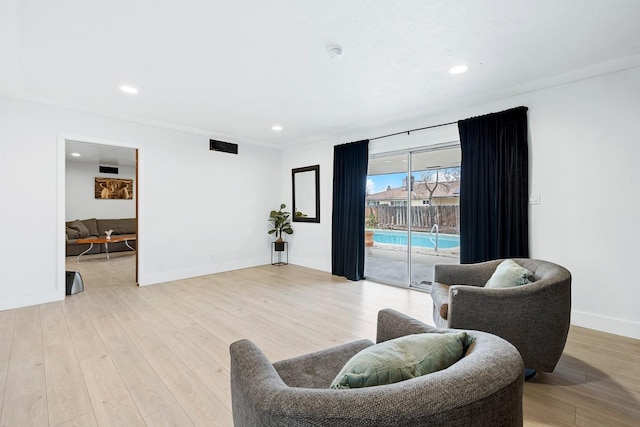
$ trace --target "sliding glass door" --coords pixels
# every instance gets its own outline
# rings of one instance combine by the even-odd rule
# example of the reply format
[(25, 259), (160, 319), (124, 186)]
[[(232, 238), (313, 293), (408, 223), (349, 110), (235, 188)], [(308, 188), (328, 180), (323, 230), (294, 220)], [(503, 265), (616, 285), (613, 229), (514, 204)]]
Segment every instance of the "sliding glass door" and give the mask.
[(367, 182), (367, 193), (365, 215), (365, 277), (386, 283), (398, 285), (405, 285), (408, 281), (408, 248), (406, 243), (408, 238), (407, 217), (408, 213), (407, 176), (409, 153), (395, 154), (370, 159), (369, 164)]
[(459, 199), (460, 177), (460, 146), (455, 146), (433, 150), (411, 153), (411, 176), (415, 178), (413, 186), (410, 217), (411, 221), (410, 231), (411, 237), (409, 244), (410, 286), (429, 289), (433, 278), (434, 265), (445, 263), (459, 263)]
[(429, 289), (433, 278), (433, 269), (435, 264), (459, 262), (459, 212), (460, 152), (459, 145), (448, 144), (425, 150), (420, 150), (375, 156), (370, 159), (369, 165), (365, 219), (368, 238), (365, 265), (365, 274), (368, 279), (396, 285)]

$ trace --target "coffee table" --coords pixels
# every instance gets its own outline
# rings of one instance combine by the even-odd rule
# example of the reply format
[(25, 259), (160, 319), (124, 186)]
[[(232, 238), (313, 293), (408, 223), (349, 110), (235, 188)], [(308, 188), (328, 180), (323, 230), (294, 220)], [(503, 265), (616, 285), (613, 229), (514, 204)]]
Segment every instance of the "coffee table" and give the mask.
[(78, 254), (77, 261), (79, 261), (81, 257), (92, 249), (94, 244), (105, 244), (106, 258), (108, 260), (110, 259), (108, 245), (109, 243), (124, 242), (127, 247), (133, 251), (135, 251), (135, 249), (129, 245), (129, 241), (134, 241), (137, 239), (137, 235), (133, 234), (127, 235), (113, 235), (109, 238), (105, 236), (106, 237), (93, 237), (78, 239), (76, 243), (85, 244), (90, 244), (90, 247), (79, 255)]

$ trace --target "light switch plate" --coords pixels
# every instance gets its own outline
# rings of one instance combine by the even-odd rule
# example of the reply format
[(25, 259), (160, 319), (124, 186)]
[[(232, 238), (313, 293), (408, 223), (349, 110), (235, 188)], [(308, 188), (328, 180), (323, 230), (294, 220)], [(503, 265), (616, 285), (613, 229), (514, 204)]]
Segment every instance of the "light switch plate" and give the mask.
[(531, 193), (529, 197), (529, 204), (540, 204), (540, 193)]

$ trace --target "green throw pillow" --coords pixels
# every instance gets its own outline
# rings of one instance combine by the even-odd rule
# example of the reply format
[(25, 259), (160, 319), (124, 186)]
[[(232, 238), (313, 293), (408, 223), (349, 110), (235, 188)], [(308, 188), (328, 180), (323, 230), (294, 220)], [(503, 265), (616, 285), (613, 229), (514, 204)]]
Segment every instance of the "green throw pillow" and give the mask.
[(534, 282), (535, 278), (532, 272), (512, 260), (505, 260), (497, 267), (494, 273), (485, 285), (485, 288), (505, 288), (523, 285)]
[(350, 359), (338, 374), (331, 384), (330, 388), (344, 389), (374, 386), (394, 383), (445, 369), (459, 360), (474, 339), (465, 332), (443, 334), (435, 333), (427, 333), (410, 335), (383, 342), (369, 347), (359, 352)]

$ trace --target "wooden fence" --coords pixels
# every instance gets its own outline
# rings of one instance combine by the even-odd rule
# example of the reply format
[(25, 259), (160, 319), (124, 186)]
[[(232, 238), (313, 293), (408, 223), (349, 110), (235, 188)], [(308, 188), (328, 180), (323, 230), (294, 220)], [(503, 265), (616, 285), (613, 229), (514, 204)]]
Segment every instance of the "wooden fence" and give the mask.
[[(459, 234), (459, 206), (455, 205), (447, 205), (439, 206), (411, 206), (412, 229), (416, 231), (429, 231), (434, 224), (438, 224), (440, 232), (447, 233)], [(391, 229), (407, 229), (407, 223), (408, 211), (406, 206), (393, 206), (381, 205), (379, 206), (368, 206), (365, 211), (365, 219), (370, 221), (372, 214), (375, 219), (372, 225), (378, 228)]]

